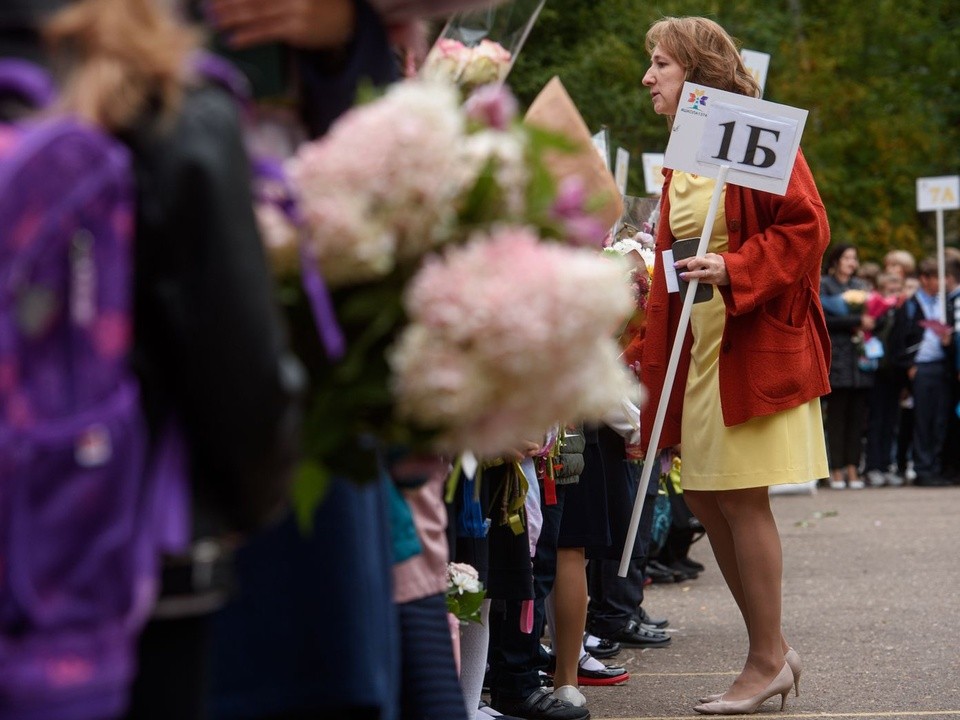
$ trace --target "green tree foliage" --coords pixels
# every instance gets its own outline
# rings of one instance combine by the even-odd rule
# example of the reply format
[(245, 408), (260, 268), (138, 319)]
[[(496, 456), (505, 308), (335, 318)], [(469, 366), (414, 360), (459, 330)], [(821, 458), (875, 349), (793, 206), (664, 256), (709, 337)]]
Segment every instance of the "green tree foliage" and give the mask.
[[(718, 21), (747, 48), (772, 54), (764, 98), (810, 110), (802, 144), (829, 213), (834, 240), (856, 243), (864, 259), (878, 259), (890, 248), (906, 248), (918, 256), (934, 251), (933, 215), (916, 213), (915, 182), (918, 177), (960, 174), (960, 4), (954, 0), (667, 0), (652, 3), (639, 0), (549, 0), (519, 59), (509, 82), (526, 104), (553, 75), (559, 75), (592, 129), (608, 126), (614, 146), (623, 146), (633, 157), (628, 193), (642, 194), (644, 189), (639, 159), (641, 152), (663, 152), (667, 138), (666, 120), (654, 114), (642, 78), (650, 62), (644, 47), (645, 30), (662, 15), (705, 15)], [(947, 212), (947, 243), (957, 245), (959, 212)]]

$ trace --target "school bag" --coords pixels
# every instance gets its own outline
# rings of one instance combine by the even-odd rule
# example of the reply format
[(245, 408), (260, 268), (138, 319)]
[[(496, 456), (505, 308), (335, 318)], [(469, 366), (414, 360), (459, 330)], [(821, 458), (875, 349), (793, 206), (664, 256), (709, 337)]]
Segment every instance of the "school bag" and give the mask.
[[(188, 539), (188, 496), (182, 450), (175, 431), (163, 431), (152, 441), (141, 409), (138, 383), (130, 362), (133, 334), (134, 185), (130, 157), (124, 146), (105, 133), (75, 119), (50, 113), (0, 124), (0, 719), (83, 720), (121, 715), (135, 670), (136, 639), (154, 604), (160, 550), (180, 550)], [(36, 107), (53, 100), (53, 86), (43, 70), (26, 62), (0, 59), (0, 97)]]

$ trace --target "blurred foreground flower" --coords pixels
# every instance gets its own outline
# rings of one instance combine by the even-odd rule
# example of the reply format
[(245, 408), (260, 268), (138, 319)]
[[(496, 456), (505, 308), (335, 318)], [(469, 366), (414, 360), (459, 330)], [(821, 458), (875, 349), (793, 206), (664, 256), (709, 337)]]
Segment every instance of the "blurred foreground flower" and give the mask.
[[(376, 450), (388, 447), (456, 454), (469, 449), (480, 455), (496, 455), (527, 437), (539, 437), (554, 423), (597, 419), (629, 392), (628, 377), (619, 364), (614, 336), (633, 306), (623, 270), (598, 254), (603, 227), (591, 213), (592, 200), (574, 180), (558, 184), (544, 162), (545, 154), (570, 152), (571, 144), (564, 136), (519, 122), (515, 101), (505, 88), (483, 88), (462, 106), (455, 86), (411, 79), (345, 114), (324, 138), (304, 145), (257, 197), (271, 206), (257, 209), (266, 245), (280, 279), (296, 349), (312, 377), (304, 429), (305, 460), (299, 484), (321, 485), (332, 473), (362, 481), (377, 478)], [(338, 355), (325, 351), (302, 279), (319, 273), (325, 282), (343, 341)], [(564, 242), (595, 245), (592, 250), (561, 247)]]
[(599, 419), (635, 393), (635, 384), (620, 360), (614, 335), (634, 306), (621, 268), (595, 252), (542, 243), (535, 234), (523, 228), (503, 228), (489, 237), (478, 235), (465, 247), (449, 249), (443, 259), (430, 259), (413, 280), (405, 298), (411, 325), (405, 328), (390, 356), (399, 418), (435, 434), (435, 448), (453, 454), (469, 448), (484, 457), (494, 457), (515, 446), (519, 438), (540, 438), (558, 419), (570, 423)]
[(460, 161), (457, 150), (465, 139), (465, 124), (457, 93), (450, 85), (427, 83), (401, 83), (392, 87), (381, 99), (353, 109), (337, 122), (325, 139), (303, 145), (287, 168), (308, 233), (308, 238), (327, 282), (334, 287), (376, 279), (392, 271), (398, 260), (418, 258), (445, 239), (456, 216), (455, 200), (462, 189), (458, 181)]

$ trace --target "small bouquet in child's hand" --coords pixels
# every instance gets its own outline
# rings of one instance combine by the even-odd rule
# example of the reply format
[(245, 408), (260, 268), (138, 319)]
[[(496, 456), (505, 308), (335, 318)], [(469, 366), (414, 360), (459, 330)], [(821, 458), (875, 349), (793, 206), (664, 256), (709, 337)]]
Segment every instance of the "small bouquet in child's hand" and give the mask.
[(893, 295), (885, 296), (878, 292), (871, 292), (868, 297), (865, 309), (866, 313), (875, 319), (879, 319), (885, 315), (891, 310), (899, 306), (901, 299), (899, 295)]
[(447, 588), (445, 596), (448, 612), (457, 618), (463, 623), (470, 622), (480, 622), (480, 611), (486, 592), (480, 580), (477, 570), (469, 564), (450, 562), (447, 566)]

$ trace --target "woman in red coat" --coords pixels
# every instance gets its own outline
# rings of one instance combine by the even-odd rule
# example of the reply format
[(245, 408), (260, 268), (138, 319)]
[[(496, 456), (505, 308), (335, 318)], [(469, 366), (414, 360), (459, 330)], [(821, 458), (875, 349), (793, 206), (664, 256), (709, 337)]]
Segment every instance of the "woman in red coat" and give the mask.
[[(696, 279), (713, 287), (712, 299), (694, 305), (659, 447), (682, 444), (684, 498), (705, 527), (721, 571), (743, 615), (750, 640), (744, 669), (725, 693), (704, 698), (694, 709), (705, 714), (753, 713), (766, 699), (779, 695), (783, 700), (800, 679), (800, 661), (781, 633), (782, 555), (778, 531), (767, 494), (770, 485), (803, 482), (828, 475), (819, 397), (828, 392), (829, 339), (818, 297), (819, 267), (830, 238), (826, 214), (803, 154), (797, 157), (785, 196), (729, 185), (724, 190), (706, 256), (679, 261), (675, 266), (683, 280)], [(666, 18), (653, 25), (645, 41), (653, 62), (643, 78), (657, 113), (672, 118), (676, 115), (683, 83), (688, 80), (705, 86), (756, 97), (760, 90), (744, 66), (733, 40), (718, 24), (704, 18)], [(675, 239), (701, 236), (715, 181), (688, 173), (667, 170), (657, 234), (657, 260), (648, 309), (647, 331), (640, 352), (642, 381), (659, 398), (683, 298), (667, 292), (661, 255)], [(647, 447), (656, 404), (651, 402), (645, 410), (643, 447)]]

